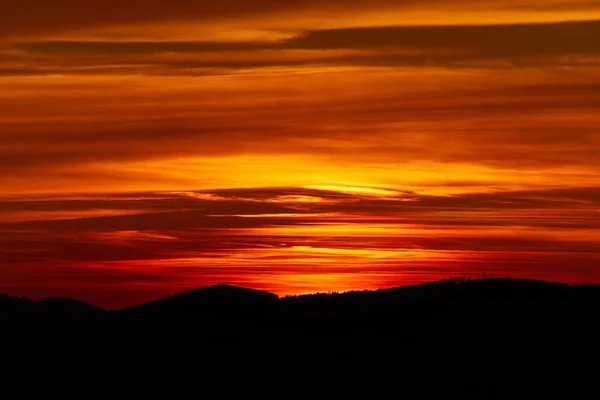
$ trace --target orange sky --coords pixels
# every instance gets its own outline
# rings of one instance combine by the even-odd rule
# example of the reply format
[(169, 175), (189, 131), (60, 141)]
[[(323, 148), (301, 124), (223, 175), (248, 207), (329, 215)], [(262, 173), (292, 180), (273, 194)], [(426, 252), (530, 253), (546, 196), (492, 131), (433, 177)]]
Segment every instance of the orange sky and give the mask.
[(510, 276), (574, 282), (600, 282), (600, 2), (584, 0), (282, 0), (244, 1), (24, 0), (3, 7), (0, 23), (0, 292), (33, 297), (69, 296), (107, 307), (118, 307), (205, 285), (227, 283), (273, 291), (280, 294), (389, 287), (455, 276)]

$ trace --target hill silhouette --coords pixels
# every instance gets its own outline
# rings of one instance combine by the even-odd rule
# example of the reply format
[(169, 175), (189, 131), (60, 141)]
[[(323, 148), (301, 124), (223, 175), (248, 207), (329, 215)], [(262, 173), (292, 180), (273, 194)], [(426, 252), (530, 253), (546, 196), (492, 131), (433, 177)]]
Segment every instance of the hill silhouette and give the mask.
[(474, 280), (450, 279), (420, 285), (378, 290), (279, 297), (269, 292), (224, 285), (196, 289), (155, 301), (112, 311), (105, 311), (78, 301), (65, 299), (34, 300), (0, 295), (0, 318), (4, 332), (24, 326), (26, 333), (8, 343), (22, 343), (24, 337), (34, 336), (18, 349), (35, 348), (36, 355), (56, 348), (49, 360), (70, 359), (72, 365), (90, 372), (105, 362), (113, 374), (120, 369), (130, 384), (133, 373), (156, 379), (139, 387), (148, 388), (158, 382), (200, 379), (204, 388), (214, 384), (223, 393), (250, 395), (250, 387), (240, 382), (263, 382), (256, 393), (263, 393), (276, 383), (297, 394), (306, 389), (308, 397), (326, 390), (337, 397), (355, 397), (361, 389), (369, 399), (382, 397), (479, 399), (518, 398), (588, 398), (581, 394), (594, 389), (594, 369), (586, 367), (595, 357), (592, 352), (600, 336), (600, 285), (571, 285), (530, 280), (500, 279)]
[(271, 329), (298, 324), (297, 329), (302, 329), (309, 324), (318, 324), (321, 329), (347, 328), (346, 324), (356, 325), (365, 330), (379, 328), (390, 329), (404, 321), (431, 321), (460, 320), (464, 322), (537, 321), (566, 319), (583, 321), (592, 317), (600, 308), (600, 285), (571, 285), (532, 280), (500, 279), (469, 280), (465, 279), (449, 279), (419, 285), (369, 291), (354, 291), (343, 293), (321, 293), (281, 297), (269, 292), (223, 284), (191, 290), (155, 301), (112, 311), (104, 310), (77, 300), (57, 298), (33, 301), (27, 298), (0, 295), (0, 318), (55, 318), (70, 319), (106, 317), (106, 321), (148, 321), (164, 318), (186, 320), (191, 323), (210, 323), (215, 324), (238, 319), (255, 322)]
[(136, 314), (159, 314), (163, 315), (174, 314), (205, 313), (241, 316), (245, 314), (260, 311), (273, 305), (278, 299), (278, 295), (262, 291), (222, 284), (214, 286), (196, 289), (156, 301), (136, 306), (128, 307), (121, 311), (129, 315)]
[(34, 301), (27, 298), (4, 295), (0, 295), (0, 321), (13, 320), (34, 321), (38, 320), (43, 321), (64, 320), (68, 321), (85, 320), (92, 320), (108, 314), (108, 312), (102, 309), (78, 300), (63, 298), (51, 298)]

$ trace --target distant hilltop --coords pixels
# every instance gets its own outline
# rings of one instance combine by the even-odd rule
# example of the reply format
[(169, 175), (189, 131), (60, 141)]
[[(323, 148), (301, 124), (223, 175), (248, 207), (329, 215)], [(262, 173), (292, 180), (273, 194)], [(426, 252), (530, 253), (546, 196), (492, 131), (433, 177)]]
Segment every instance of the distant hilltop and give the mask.
[(214, 328), (218, 326), (241, 321), (252, 327), (273, 327), (298, 325), (299, 329), (312, 324), (334, 329), (363, 320), (368, 322), (367, 327), (389, 326), (408, 320), (432, 320), (452, 318), (471, 320), (509, 319), (572, 318), (594, 311), (600, 306), (600, 285), (571, 285), (532, 280), (500, 279), (449, 279), (419, 285), (369, 291), (357, 291), (342, 293), (321, 293), (306, 295), (279, 297), (273, 293), (228, 285), (219, 285), (192, 290), (155, 301), (112, 311), (104, 310), (76, 300), (68, 299), (48, 299), (36, 301), (4, 295), (0, 297), (0, 318), (4, 320), (22, 321), (33, 320), (78, 320), (117, 321), (121, 323), (167, 319), (177, 319)]

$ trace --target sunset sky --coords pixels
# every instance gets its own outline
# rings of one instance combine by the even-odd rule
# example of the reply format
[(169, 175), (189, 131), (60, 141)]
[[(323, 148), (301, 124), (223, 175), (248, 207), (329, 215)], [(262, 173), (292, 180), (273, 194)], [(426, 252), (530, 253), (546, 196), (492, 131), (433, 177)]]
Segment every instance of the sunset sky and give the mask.
[(20, 0), (3, 4), (0, 20), (0, 292), (29, 297), (74, 297), (109, 309), (142, 302), (198, 287), (226, 283), (287, 294), (384, 288), (453, 277), (495, 276), (600, 283), (600, 0)]

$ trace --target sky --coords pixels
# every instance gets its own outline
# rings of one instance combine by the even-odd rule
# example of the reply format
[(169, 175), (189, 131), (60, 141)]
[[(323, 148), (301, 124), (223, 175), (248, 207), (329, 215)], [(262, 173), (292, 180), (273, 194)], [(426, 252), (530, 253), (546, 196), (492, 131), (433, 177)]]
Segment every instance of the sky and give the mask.
[(600, 283), (600, 2), (593, 0), (244, 0), (198, 1), (176, 0), (22, 0), (4, 5), (0, 22), (0, 292), (33, 298), (72, 297), (111, 309), (148, 301), (189, 289), (223, 283), (271, 291), (279, 295), (386, 288), (454, 277), (509, 277), (580, 283)]

